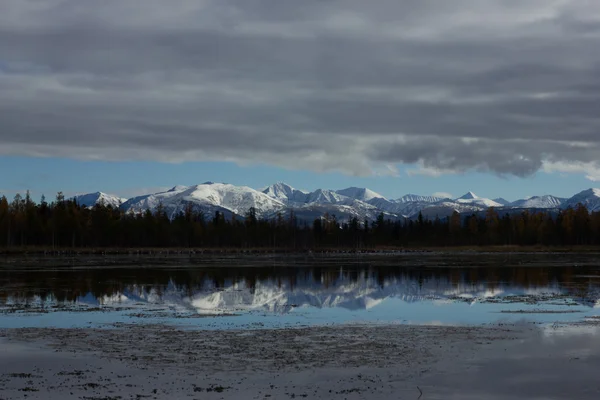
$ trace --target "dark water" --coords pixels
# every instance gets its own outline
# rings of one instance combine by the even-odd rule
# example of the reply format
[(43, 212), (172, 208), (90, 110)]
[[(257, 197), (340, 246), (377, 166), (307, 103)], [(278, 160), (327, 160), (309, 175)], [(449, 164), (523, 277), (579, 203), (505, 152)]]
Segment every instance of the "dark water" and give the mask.
[(109, 327), (122, 323), (165, 323), (201, 329), (272, 327), (350, 323), (459, 324), (474, 325), (525, 320), (542, 323), (579, 321), (600, 316), (600, 258), (596, 255), (541, 255), (405, 254), (370, 256), (290, 256), (201, 257), (165, 256), (145, 257), (13, 258), (0, 261), (0, 328), (37, 326), (60, 327)]

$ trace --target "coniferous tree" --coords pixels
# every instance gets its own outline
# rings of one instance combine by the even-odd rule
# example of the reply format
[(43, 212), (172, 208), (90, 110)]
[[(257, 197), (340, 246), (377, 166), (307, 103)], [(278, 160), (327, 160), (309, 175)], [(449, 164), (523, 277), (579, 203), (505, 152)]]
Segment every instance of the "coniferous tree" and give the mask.
[(58, 193), (55, 200), (49, 204), (43, 197), (37, 205), (27, 191), (24, 197), (18, 194), (10, 201), (4, 196), (0, 197), (0, 248), (35, 246), (51, 247), (56, 249), (82, 247), (178, 247), (182, 248), (201, 247), (224, 247), (307, 249), (349, 248), (353, 249), (374, 248), (386, 246), (530, 245), (561, 246), (600, 245), (600, 213), (590, 213), (583, 205), (555, 213), (526, 211), (517, 214), (501, 213), (492, 208), (482, 213), (465, 216), (455, 212), (448, 217), (426, 218), (422, 213), (414, 220), (391, 220), (381, 213), (372, 222), (366, 219), (362, 222), (355, 217), (342, 221), (332, 214), (326, 214), (309, 223), (298, 221), (293, 210), (286, 219), (280, 212), (270, 219), (260, 218), (256, 209), (250, 209), (243, 215), (227, 216), (219, 210), (215, 211), (213, 218), (208, 221), (200, 208), (191, 203), (185, 204), (182, 210), (174, 213), (160, 203), (154, 212), (146, 211), (140, 214), (124, 213), (119, 209), (100, 203), (92, 207), (84, 207)]

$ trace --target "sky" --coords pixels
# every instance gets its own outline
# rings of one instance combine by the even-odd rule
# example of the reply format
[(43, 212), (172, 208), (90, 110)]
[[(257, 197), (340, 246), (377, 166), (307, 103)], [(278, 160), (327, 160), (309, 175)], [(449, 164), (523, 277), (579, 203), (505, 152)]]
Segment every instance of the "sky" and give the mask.
[(33, 195), (53, 196), (59, 189), (69, 194), (103, 191), (126, 197), (161, 190), (175, 185), (219, 181), (259, 188), (281, 180), (301, 189), (368, 187), (392, 199), (408, 193), (426, 194), (443, 193), (458, 197), (469, 189), (484, 197), (513, 199), (550, 193), (564, 198), (600, 183), (600, 3), (593, 0), (402, 0), (302, 0), (102, 0), (3, 0), (0, 6), (0, 171), (0, 192), (10, 195), (30, 189)]

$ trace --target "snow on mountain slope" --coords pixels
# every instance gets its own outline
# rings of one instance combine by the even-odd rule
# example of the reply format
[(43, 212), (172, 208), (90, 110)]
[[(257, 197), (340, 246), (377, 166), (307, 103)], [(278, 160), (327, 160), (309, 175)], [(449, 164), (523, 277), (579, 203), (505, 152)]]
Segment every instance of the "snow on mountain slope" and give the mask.
[(123, 203), (121, 207), (125, 212), (132, 213), (142, 213), (148, 210), (155, 211), (159, 204), (166, 206), (170, 204), (170, 198), (174, 198), (178, 195), (186, 190), (178, 186), (177, 186), (165, 192), (161, 192), (134, 197)]
[[(409, 218), (413, 218), (417, 216), (421, 211), (424, 216), (429, 214), (425, 210), (437, 208), (441, 209), (448, 208), (447, 204), (443, 202), (438, 202), (434, 203), (428, 202), (410, 202), (401, 204), (401, 206), (396, 210)], [(444, 215), (451, 215), (455, 208), (460, 208), (460, 206), (455, 204), (456, 203), (451, 203), (451, 211), (448, 212), (444, 211), (440, 213)]]
[(359, 188), (353, 187), (336, 191), (324, 189), (318, 189), (312, 192), (306, 192), (295, 189), (289, 185), (280, 182), (265, 188), (262, 192), (273, 198), (285, 203), (297, 205), (317, 203), (322, 204), (336, 204), (349, 205), (353, 203), (357, 200), (365, 203), (372, 199), (383, 198), (381, 195), (366, 188)]
[(559, 208), (565, 199), (549, 195), (545, 195), (543, 196), (535, 196), (525, 199), (518, 200), (507, 205), (512, 208)]
[[(431, 219), (438, 217), (442, 218), (450, 216), (455, 212), (462, 213), (477, 213), (491, 207), (500, 208), (502, 204), (489, 199), (479, 197), (471, 191), (454, 200), (448, 199), (442, 199), (432, 202), (407, 202), (407, 207), (403, 210), (403, 214), (411, 218), (415, 217), (420, 213), (425, 217)], [(424, 197), (425, 201), (429, 198)]]
[[(131, 199), (121, 206), (125, 212), (136, 213), (141, 213), (147, 210), (155, 211), (160, 203), (170, 218), (185, 210), (188, 204), (192, 204), (195, 210), (211, 215), (216, 211), (224, 212), (227, 219), (233, 214), (243, 216), (252, 206), (256, 209), (258, 218), (274, 218), (280, 213), (285, 216), (289, 215), (292, 210), (298, 219), (311, 222), (327, 213), (331, 216), (335, 215), (338, 221), (345, 222), (355, 217), (361, 220), (368, 219), (373, 221), (382, 211), (389, 219), (396, 219), (398, 215), (393, 215), (365, 202), (342, 195), (330, 190), (318, 190), (308, 193), (296, 189), (284, 183), (280, 183), (267, 187), (261, 192), (250, 188), (209, 182), (204, 184), (195, 186), (177, 186), (168, 191), (141, 196)], [(370, 196), (369, 191), (364, 194)]]
[(175, 186), (168, 191), (171, 192), (178, 192), (183, 191), (189, 189), (189, 186), (181, 185), (177, 185)]
[(406, 206), (406, 204), (398, 203), (393, 200), (388, 200), (384, 198), (373, 198), (366, 203), (373, 206), (382, 211), (393, 214), (404, 215), (402, 211)]
[(275, 199), (284, 203), (305, 203), (308, 196), (308, 192), (302, 191), (294, 188), (289, 185), (282, 182), (279, 182), (266, 188), (262, 192), (270, 197)]
[(384, 198), (373, 198), (366, 202), (367, 203), (382, 210), (393, 212), (391, 210), (399, 206), (400, 205), (393, 200), (389, 200)]
[(164, 207), (169, 217), (173, 217), (179, 212), (184, 211), (187, 203), (210, 212), (217, 210), (225, 210), (238, 215), (244, 215), (250, 208), (254, 207), (259, 218), (285, 207), (284, 203), (249, 187), (208, 182), (204, 184), (187, 187), (176, 187), (166, 192), (152, 194), (131, 199), (122, 205), (123, 210), (127, 212), (140, 213), (148, 209), (155, 211), (160, 203)]
[(461, 204), (470, 205), (478, 207), (483, 207), (487, 208), (492, 207), (502, 207), (502, 204), (496, 202), (490, 199), (482, 198), (473, 193), (474, 192), (469, 192), (464, 195), (456, 199), (455, 202)]
[(117, 196), (111, 195), (101, 192), (95, 192), (97, 193), (92, 193), (74, 196), (74, 200), (83, 207), (92, 207), (98, 204), (110, 205), (114, 208), (118, 208), (122, 204), (128, 200)]
[(279, 212), (285, 217), (293, 211), (296, 218), (299, 222), (303, 222), (311, 225), (315, 219), (321, 218), (327, 215), (332, 218), (334, 215), (338, 222), (343, 223), (349, 222), (353, 218), (357, 218), (361, 223), (366, 219), (371, 221), (375, 220), (383, 212), (385, 219), (395, 220), (403, 216), (387, 212), (369, 204), (357, 200), (347, 205), (339, 204), (321, 203), (310, 203), (299, 206), (289, 207), (281, 211), (276, 212), (266, 218), (275, 218)]
[(415, 216), (423, 209), (443, 200), (443, 199), (433, 196), (423, 196), (411, 194), (408, 194), (397, 200), (388, 200), (384, 198), (375, 198), (367, 202), (368, 203), (388, 213), (400, 216), (411, 217)]
[(413, 202), (426, 203), (433, 203), (444, 200), (444, 199), (440, 197), (430, 196), (424, 196), (412, 194), (408, 194), (396, 200), (396, 202), (401, 203), (409, 203)]
[(365, 188), (352, 187), (336, 191), (321, 189), (308, 193), (297, 191), (288, 185), (279, 183), (262, 190), (264, 193), (285, 203), (295, 211), (298, 217), (308, 220), (313, 219), (326, 212), (330, 214), (335, 213), (339, 220), (346, 220), (352, 217), (374, 219), (382, 212), (389, 218), (395, 219), (403, 217), (415, 217), (419, 212), (429, 208), (427, 214), (437, 213), (441, 216), (451, 215), (455, 210), (461, 212), (477, 212), (489, 207), (499, 207), (503, 205), (489, 199), (481, 198), (470, 192), (456, 200), (444, 199), (433, 196), (425, 196), (410, 194), (396, 200), (389, 200), (377, 193)]
[(497, 198), (493, 199), (493, 201), (502, 205), (503, 206), (508, 206), (511, 202), (501, 197), (499, 198)]
[(596, 189), (592, 188), (581, 192), (570, 198), (566, 200), (561, 204), (561, 208), (567, 209), (568, 208), (576, 208), (578, 204), (582, 204), (587, 207), (590, 212), (600, 211), (600, 189)]
[(312, 192), (306, 192), (295, 189), (289, 185), (280, 182), (263, 189), (262, 192), (274, 199), (283, 202), (287, 206), (284, 211), (279, 210), (273, 214), (274, 217), (277, 213), (288, 214), (293, 211), (298, 219), (307, 222), (311, 222), (327, 213), (331, 216), (335, 215), (338, 221), (346, 222), (353, 218), (374, 220), (382, 211), (389, 219), (396, 219), (402, 216), (392, 211), (394, 205), (379, 194), (366, 188), (352, 187), (336, 191), (324, 189), (318, 189)]
[(307, 195), (306, 203), (336, 204), (350, 204), (355, 200), (353, 199), (339, 194), (332, 190), (319, 189), (313, 192), (312, 192)]
[(353, 199), (358, 200), (365, 202), (368, 202), (374, 199), (385, 199), (385, 197), (367, 188), (350, 187), (342, 190), (337, 190), (336, 193)]
[(241, 215), (248, 211), (253, 206), (259, 215), (261, 215), (283, 207), (283, 203), (272, 199), (268, 196), (251, 188), (242, 186), (235, 186), (227, 184), (218, 184), (206, 184), (193, 187), (184, 192), (184, 200), (195, 202), (202, 202), (220, 206), (230, 210), (235, 213)]
[(454, 201), (442, 201), (437, 203), (429, 204), (412, 215), (412, 217), (416, 216), (420, 211), (425, 218), (433, 219), (437, 217), (442, 218), (450, 216), (455, 212), (462, 213), (476, 213), (487, 209), (488, 207), (482, 204), (474, 203), (466, 203)]
[(467, 201), (479, 199), (479, 197), (474, 193), (470, 191), (465, 194), (457, 199), (455, 200), (467, 200)]
[(600, 211), (600, 189), (588, 189), (566, 200), (553, 196), (538, 196), (520, 200), (510, 203), (501, 198), (494, 200), (480, 197), (471, 191), (454, 200), (430, 196), (422, 196), (409, 194), (395, 200), (389, 200), (381, 195), (366, 188), (353, 187), (337, 190), (320, 189), (310, 192), (298, 190), (287, 184), (280, 182), (259, 191), (243, 186), (207, 182), (201, 185), (189, 186), (176, 186), (167, 191), (140, 196), (127, 200), (99, 192), (74, 197), (80, 204), (90, 207), (98, 203), (103, 202), (131, 213), (142, 213), (148, 210), (155, 211), (160, 203), (170, 218), (184, 211), (190, 205), (197, 211), (204, 212), (208, 217), (217, 211), (222, 212), (229, 219), (233, 214), (242, 216), (253, 206), (256, 210), (259, 218), (274, 218), (279, 214), (288, 215), (293, 211), (299, 219), (309, 223), (326, 214), (335, 215), (339, 222), (346, 222), (352, 218), (375, 220), (381, 212), (388, 219), (414, 218), (421, 212), (426, 218), (445, 217), (456, 211), (460, 213), (478, 213), (486, 210), (490, 207), (502, 208), (506, 211), (518, 209), (540, 209), (576, 207), (581, 202), (591, 211)]

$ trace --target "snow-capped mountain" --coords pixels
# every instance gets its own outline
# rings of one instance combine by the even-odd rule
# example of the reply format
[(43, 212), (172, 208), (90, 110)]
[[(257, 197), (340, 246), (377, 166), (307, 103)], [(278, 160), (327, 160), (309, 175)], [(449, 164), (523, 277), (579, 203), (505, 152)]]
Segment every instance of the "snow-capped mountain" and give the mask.
[[(464, 195), (456, 199), (438, 199), (437, 201), (421, 202), (409, 202), (405, 204), (411, 206), (403, 208), (403, 214), (409, 217), (414, 217), (420, 213), (425, 217), (431, 219), (438, 217), (441, 218), (451, 216), (454, 212), (463, 213), (477, 213), (485, 210), (491, 207), (498, 208), (504, 207), (503, 205), (495, 201), (486, 198), (482, 198), (471, 192), (469, 192)], [(423, 197), (424, 200), (435, 200), (435, 198), (431, 198)]]
[(262, 194), (263, 193), (286, 204), (293, 203), (306, 203), (309, 192), (302, 191), (294, 188), (289, 185), (282, 182), (279, 182), (262, 190)]
[(479, 197), (474, 193), (470, 191), (468, 192), (462, 196), (456, 199), (457, 201), (460, 200), (469, 201), (479, 199)]
[(416, 202), (423, 203), (433, 203), (438, 202), (444, 200), (444, 199), (440, 197), (430, 196), (424, 196), (412, 194), (408, 194), (396, 200), (395, 201), (395, 202), (400, 203), (412, 203)]
[[(447, 203), (440, 201), (436, 202), (420, 201), (415, 201), (413, 202), (397, 203), (395, 210), (403, 215), (410, 218), (417, 216), (420, 212), (424, 210), (447, 205)], [(447, 214), (450, 215), (456, 206), (452, 202), (452, 210)]]
[(160, 203), (168, 216), (172, 218), (178, 213), (184, 211), (189, 204), (196, 208), (206, 212), (222, 211), (228, 214), (244, 215), (250, 208), (254, 207), (258, 217), (264, 217), (285, 207), (284, 203), (252, 188), (227, 184), (208, 182), (200, 185), (190, 186), (177, 186), (168, 191), (136, 197), (129, 200), (122, 205), (122, 209), (126, 212), (135, 213), (142, 213), (148, 209), (156, 210)]
[(543, 196), (535, 196), (524, 199), (518, 200), (506, 205), (507, 206), (513, 208), (558, 208), (564, 203), (565, 199), (549, 195), (545, 195)]
[(496, 202), (490, 199), (482, 198), (478, 196), (473, 192), (469, 192), (464, 195), (456, 199), (455, 202), (460, 203), (458, 204), (468, 205), (487, 208), (492, 207), (502, 207), (502, 204)]
[(443, 200), (444, 199), (432, 196), (423, 196), (410, 194), (394, 200), (388, 200), (382, 197), (378, 198), (372, 198), (368, 203), (387, 213), (399, 215), (406, 217), (412, 217), (417, 215), (422, 210), (433, 205), (434, 204)]
[(570, 198), (566, 200), (561, 204), (561, 208), (565, 209), (568, 208), (576, 208), (578, 204), (582, 204), (587, 207), (590, 212), (600, 211), (600, 189), (596, 189), (592, 188), (581, 192)]
[(493, 206), (500, 212), (513, 212), (520, 209), (541, 209), (556, 210), (560, 208), (576, 207), (580, 203), (585, 205), (590, 211), (600, 211), (600, 189), (590, 189), (582, 192), (569, 199), (564, 199), (549, 195), (531, 197), (511, 202), (501, 198), (493, 200), (481, 197), (470, 191), (457, 199), (444, 199), (439, 197), (408, 194), (397, 199), (389, 199), (367, 188), (352, 187), (338, 190), (320, 189), (310, 192), (299, 190), (285, 183), (280, 182), (258, 191), (248, 187), (219, 183), (207, 182), (203, 184), (191, 186), (176, 186), (167, 191), (140, 196), (127, 200), (100, 192), (74, 197), (82, 205), (88, 207), (101, 203), (112, 205), (130, 213), (142, 213), (148, 210), (155, 212), (160, 204), (168, 216), (172, 218), (190, 206), (208, 216), (220, 210), (227, 219), (233, 215), (242, 216), (252, 207), (257, 211), (257, 216), (261, 218), (274, 218), (278, 215), (289, 215), (293, 212), (298, 220), (310, 223), (315, 219), (328, 215), (335, 218), (340, 222), (346, 222), (353, 218), (375, 220), (382, 212), (387, 219), (416, 218), (420, 213), (427, 218), (445, 218), (455, 212), (462, 213), (481, 213)]
[(365, 220), (374, 221), (382, 212), (386, 219), (395, 220), (401, 218), (405, 218), (401, 215), (387, 212), (376, 207), (360, 201), (354, 200), (354, 202), (346, 205), (342, 204), (320, 203), (310, 203), (297, 207), (289, 207), (283, 212), (289, 212), (293, 211), (297, 219), (311, 224), (316, 219), (321, 218), (327, 215), (331, 218), (335, 217), (338, 222), (347, 222), (356, 217), (361, 222)]
[(293, 210), (296, 217), (300, 220), (311, 222), (324, 215), (335, 216), (338, 221), (345, 222), (353, 218), (373, 220), (382, 212), (390, 219), (402, 218), (402, 214), (397, 213), (389, 208), (379, 206), (370, 202), (389, 202), (379, 194), (368, 189), (353, 187), (336, 191), (324, 189), (318, 189), (312, 192), (300, 191), (287, 184), (280, 182), (265, 188), (262, 192), (282, 202), (287, 206), (284, 210), (278, 210), (274, 213), (288, 213)]
[(117, 196), (112, 195), (101, 192), (96, 192), (94, 193), (86, 194), (74, 196), (74, 200), (81, 206), (86, 207), (92, 207), (98, 204), (103, 204), (107, 206), (111, 206), (114, 208), (119, 208), (121, 204), (128, 200)]
[(324, 189), (318, 189), (312, 192), (301, 191), (285, 183), (280, 182), (263, 189), (262, 192), (273, 198), (288, 204), (310, 204), (314, 203), (327, 204), (351, 204), (356, 200), (366, 203), (373, 199), (384, 199), (383, 196), (366, 188), (362, 188), (352, 187), (336, 191)]
[(332, 190), (317, 189), (317, 190), (308, 194), (305, 203), (335, 204), (351, 204), (354, 199), (346, 196), (341, 195)]
[(366, 188), (352, 187), (336, 191), (337, 194), (365, 202), (368, 202), (375, 199), (385, 199), (385, 197), (371, 190)]
[(452, 200), (446, 200), (430, 204), (416, 212), (413, 216), (421, 213), (425, 218), (433, 219), (437, 217), (441, 218), (448, 217), (455, 212), (467, 214), (477, 213), (487, 209), (488, 207), (481, 205), (457, 202)]

